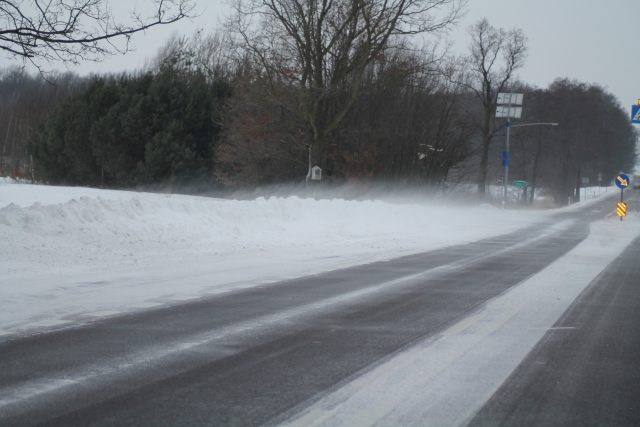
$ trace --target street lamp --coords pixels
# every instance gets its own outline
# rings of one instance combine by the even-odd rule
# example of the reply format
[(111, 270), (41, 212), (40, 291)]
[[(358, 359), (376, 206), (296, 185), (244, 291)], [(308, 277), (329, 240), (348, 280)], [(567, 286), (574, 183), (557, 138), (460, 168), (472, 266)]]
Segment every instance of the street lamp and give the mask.
[(514, 124), (509, 121), (508, 120), (506, 125), (507, 131), (506, 148), (505, 150), (506, 156), (503, 157), (503, 162), (505, 171), (503, 187), (503, 204), (506, 205), (507, 200), (507, 196), (509, 173), (509, 160), (510, 146), (509, 148), (510, 129), (515, 127), (538, 126), (558, 126), (559, 124), (555, 122), (551, 122), (547, 123), (543, 122), (535, 123), (520, 123)]
[(511, 123), (511, 118), (520, 118), (522, 113), (523, 94), (517, 93), (499, 93), (497, 99), (496, 118), (506, 118), (507, 122), (503, 125), (494, 131), (494, 133), (506, 126), (507, 131), (506, 144), (502, 162), (504, 167), (503, 194), (503, 205), (506, 206), (509, 175), (510, 134), (510, 129), (513, 127), (538, 126), (558, 126), (558, 123), (554, 122), (520, 123), (515, 124)]

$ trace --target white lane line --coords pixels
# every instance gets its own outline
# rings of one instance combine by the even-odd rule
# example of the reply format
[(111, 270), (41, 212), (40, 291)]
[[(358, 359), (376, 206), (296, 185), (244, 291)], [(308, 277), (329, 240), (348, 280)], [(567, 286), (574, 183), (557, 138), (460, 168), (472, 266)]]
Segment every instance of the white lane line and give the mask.
[(391, 358), (325, 396), (284, 423), (288, 426), (448, 426), (465, 425), (498, 388), (548, 330), (552, 327), (566, 309), (600, 272), (605, 269), (640, 232), (637, 217), (635, 222), (628, 221), (626, 226), (606, 221), (594, 223), (589, 237), (566, 255), (536, 275), (491, 301), (471, 315), (457, 323), (437, 337), (433, 337)]
[(160, 344), (113, 360), (82, 367), (71, 372), (58, 372), (49, 377), (30, 380), (16, 385), (0, 389), (0, 410), (13, 405), (23, 405), (31, 399), (36, 399), (50, 393), (59, 392), (72, 387), (84, 387), (100, 378), (107, 378), (111, 376), (122, 376), (137, 369), (147, 368), (154, 363), (161, 363), (183, 352), (191, 351), (229, 337), (240, 337), (244, 334), (254, 333), (259, 330), (271, 328), (294, 319), (308, 317), (328, 309), (334, 309), (351, 304), (354, 301), (361, 301), (365, 298), (392, 287), (408, 284), (418, 280), (424, 280), (474, 264), (491, 257), (522, 247), (569, 228), (574, 224), (575, 220), (565, 220), (547, 228), (537, 235), (511, 246), (481, 255), (457, 261), (362, 289), (332, 297), (276, 313), (263, 316), (211, 331), (185, 337), (178, 341)]

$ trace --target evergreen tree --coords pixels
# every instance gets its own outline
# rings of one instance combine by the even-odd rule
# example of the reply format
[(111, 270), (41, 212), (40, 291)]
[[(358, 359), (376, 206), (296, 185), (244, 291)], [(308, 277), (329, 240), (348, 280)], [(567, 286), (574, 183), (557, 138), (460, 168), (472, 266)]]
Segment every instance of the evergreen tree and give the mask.
[(58, 183), (123, 187), (138, 184), (186, 184), (210, 182), (213, 175), (213, 146), (220, 131), (217, 118), (225, 99), (230, 95), (229, 85), (220, 81), (209, 82), (201, 72), (181, 66), (180, 62), (171, 57), (162, 64), (157, 73), (147, 73), (137, 76), (100, 77), (91, 79), (82, 90), (68, 99), (51, 116), (35, 137), (32, 148), (41, 175), (47, 182)]

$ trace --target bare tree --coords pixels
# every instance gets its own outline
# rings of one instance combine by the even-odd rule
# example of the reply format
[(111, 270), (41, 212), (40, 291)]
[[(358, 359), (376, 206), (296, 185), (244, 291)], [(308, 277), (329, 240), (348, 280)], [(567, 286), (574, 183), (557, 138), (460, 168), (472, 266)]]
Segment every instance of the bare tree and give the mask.
[(199, 30), (189, 36), (172, 36), (146, 66), (149, 71), (157, 70), (167, 59), (179, 63), (182, 68), (201, 71), (209, 81), (222, 80), (230, 80), (242, 67), (230, 53), (233, 46), (230, 37), (222, 31), (216, 31), (206, 34)]
[[(153, 11), (146, 16), (138, 12), (132, 12), (128, 23), (118, 22), (104, 0), (33, 0), (28, 2), (21, 0), (0, 0), (0, 50), (14, 56), (31, 62), (39, 68), (38, 60), (60, 60), (66, 62), (76, 63), (82, 60), (98, 60), (107, 54), (118, 52), (123, 53), (129, 50), (129, 42), (132, 35), (158, 25), (170, 24), (187, 17), (194, 7), (190, 0), (152, 0)], [(116, 45), (116, 40), (122, 41)]]
[[(467, 127), (460, 106), (460, 86), (453, 83), (453, 76), (443, 76), (434, 71), (434, 63), (443, 61), (436, 53), (424, 50), (418, 53), (388, 50), (383, 60), (377, 61), (367, 69), (361, 95), (339, 129), (331, 138), (337, 142), (341, 173), (348, 179), (358, 179), (371, 177), (388, 182), (413, 182), (435, 187), (443, 185), (453, 164), (458, 163), (466, 154), (470, 131)], [(458, 72), (452, 66), (449, 72)]]
[(327, 139), (348, 113), (357, 97), (366, 67), (381, 56), (399, 36), (431, 32), (446, 28), (457, 19), (465, 0), (248, 0), (236, 2), (236, 15), (232, 24), (241, 41), (271, 79), (297, 85), (300, 89), (299, 110), (308, 127), (309, 167), (316, 164), (326, 170), (328, 154)]
[(25, 177), (30, 175), (31, 163), (29, 154), (29, 143), (31, 138), (53, 109), (57, 107), (61, 101), (79, 85), (79, 79), (71, 73), (63, 74), (52, 74), (49, 81), (55, 84), (48, 84), (39, 76), (31, 76), (24, 70), (18, 67), (0, 70), (0, 176), (8, 175)]
[(479, 125), (482, 136), (479, 171), (477, 180), (478, 194), (484, 198), (487, 174), (488, 156), (493, 136), (495, 111), (498, 92), (503, 91), (512, 79), (515, 71), (523, 65), (527, 52), (524, 33), (519, 29), (506, 30), (493, 28), (485, 18), (471, 27), (470, 34), (472, 38), (469, 55), (466, 59), (466, 68), (468, 72), (465, 80), (460, 82), (472, 91), (480, 102), (482, 107), (481, 121)]

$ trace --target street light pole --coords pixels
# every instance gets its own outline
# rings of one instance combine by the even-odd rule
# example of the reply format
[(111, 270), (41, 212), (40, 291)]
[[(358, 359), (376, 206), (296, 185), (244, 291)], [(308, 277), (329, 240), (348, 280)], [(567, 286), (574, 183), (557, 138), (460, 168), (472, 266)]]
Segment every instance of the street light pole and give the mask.
[(510, 136), (511, 118), (520, 118), (522, 111), (523, 94), (519, 93), (498, 93), (496, 101), (496, 117), (503, 117), (507, 119), (506, 128), (507, 126), (507, 133), (506, 146), (503, 155), (503, 165), (504, 169), (503, 186), (503, 205), (506, 205), (508, 187), (509, 173)]
[[(510, 118), (508, 115), (507, 119), (506, 130), (507, 133), (506, 138), (506, 142), (504, 158), (503, 162), (504, 164), (503, 194), (503, 205), (506, 206), (508, 186), (509, 179), (510, 147), (510, 131), (511, 125)], [(509, 108), (511, 107), (509, 103)]]
[(505, 172), (503, 200), (503, 204), (506, 205), (507, 198), (507, 194), (509, 170), (510, 141), (510, 128), (513, 127), (541, 126), (558, 126), (558, 122), (548, 122), (526, 123), (522, 123), (512, 124), (510, 121), (510, 116), (507, 119), (506, 127), (507, 131), (505, 153), (506, 153)]
[(557, 126), (559, 123), (523, 123), (511, 124), (511, 118), (520, 119), (522, 112), (523, 98), (523, 94), (519, 93), (498, 93), (496, 101), (496, 118), (506, 118), (506, 123), (491, 133), (494, 134), (505, 126), (507, 128), (506, 143), (505, 149), (503, 153), (503, 165), (504, 169), (503, 186), (503, 205), (506, 206), (509, 179), (510, 133), (511, 127), (537, 126), (544, 125)]
[(502, 161), (504, 165), (504, 178), (503, 187), (502, 204), (505, 205), (507, 204), (507, 191), (509, 180), (509, 162), (510, 148), (509, 146), (511, 134), (511, 127), (516, 128), (528, 126), (558, 126), (558, 123), (554, 122), (523, 123), (517, 123), (515, 124), (511, 123), (511, 118), (507, 116), (507, 123), (495, 130), (494, 133), (505, 127), (507, 128), (507, 140), (505, 144), (504, 156)]

